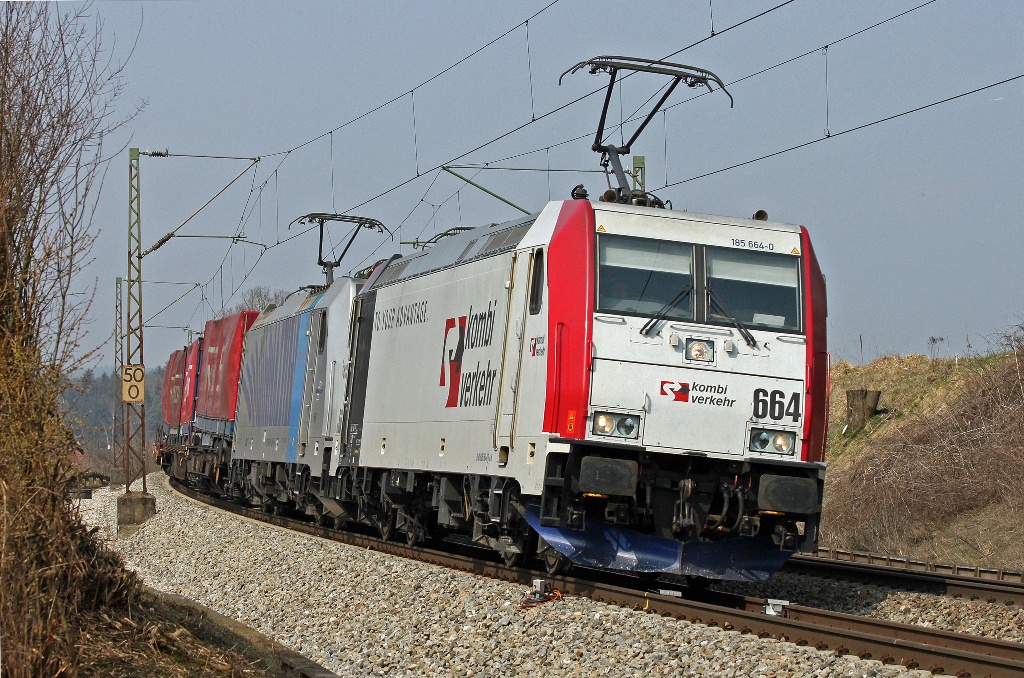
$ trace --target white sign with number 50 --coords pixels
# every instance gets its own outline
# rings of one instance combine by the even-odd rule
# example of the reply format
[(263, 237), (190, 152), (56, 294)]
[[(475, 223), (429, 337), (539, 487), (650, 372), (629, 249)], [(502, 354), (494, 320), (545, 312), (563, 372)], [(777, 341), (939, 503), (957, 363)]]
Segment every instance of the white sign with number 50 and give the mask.
[(127, 365), (123, 367), (122, 378), (122, 401), (128, 403), (139, 403), (144, 401), (145, 369), (143, 365)]

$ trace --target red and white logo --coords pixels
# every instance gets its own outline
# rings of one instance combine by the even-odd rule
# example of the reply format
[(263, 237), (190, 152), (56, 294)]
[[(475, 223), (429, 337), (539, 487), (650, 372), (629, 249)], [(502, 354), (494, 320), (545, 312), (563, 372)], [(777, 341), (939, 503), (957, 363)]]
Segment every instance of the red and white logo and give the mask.
[[(485, 355), (472, 366), (472, 353), (479, 349), (485, 349), (491, 346), (495, 321), (497, 302), (488, 302), (487, 310), (474, 313), (471, 305), (468, 314), (445, 319), (439, 386), (448, 388), (445, 408), (486, 406), (491, 403), (498, 370), (492, 368), (489, 359), (482, 365)], [(471, 355), (464, 372), (463, 365), (468, 351)]]
[(660, 394), (666, 396), (672, 396), (674, 401), (681, 402), (689, 402), (690, 387), (689, 383), (670, 381), (661, 381)]

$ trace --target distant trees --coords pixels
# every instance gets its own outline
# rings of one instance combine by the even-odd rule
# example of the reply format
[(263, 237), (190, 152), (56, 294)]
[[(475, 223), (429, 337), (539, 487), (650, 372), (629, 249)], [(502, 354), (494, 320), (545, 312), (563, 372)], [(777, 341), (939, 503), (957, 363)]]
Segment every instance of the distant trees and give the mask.
[(92, 219), (109, 155), (104, 142), (127, 121), (114, 115), (122, 90), (121, 70), (100, 39), (102, 28), (88, 4), (6, 3), (0, 7), (0, 357), (0, 614), (4, 676), (73, 675), (76, 663), (79, 620), (84, 611), (127, 600), (136, 594), (135, 577), (119, 566), (119, 560), (99, 546), (70, 505), (64, 490), (73, 473), (70, 457), (74, 433), (62, 418), (61, 399), (68, 386), (68, 375), (91, 355), (83, 348), (84, 322), (93, 294), (76, 276), (89, 261), (93, 238)]
[(243, 293), (239, 302), (222, 310), (218, 317), (223, 317), (247, 310), (264, 311), (270, 304), (279, 305), (291, 294), (286, 290), (280, 289), (272, 291), (268, 286), (254, 286)]
[[(75, 439), (85, 454), (83, 462), (89, 469), (109, 475), (114, 463), (112, 444), (113, 436), (113, 410), (117, 402), (115, 394), (120, 394), (120, 383), (116, 384), (110, 373), (95, 374), (93, 370), (86, 370), (79, 375), (71, 379), (62, 399), (67, 422), (72, 429)], [(146, 431), (150, 440), (155, 440), (162, 417), (161, 390), (166, 365), (160, 365), (154, 368), (147, 368), (145, 401), (146, 409)]]

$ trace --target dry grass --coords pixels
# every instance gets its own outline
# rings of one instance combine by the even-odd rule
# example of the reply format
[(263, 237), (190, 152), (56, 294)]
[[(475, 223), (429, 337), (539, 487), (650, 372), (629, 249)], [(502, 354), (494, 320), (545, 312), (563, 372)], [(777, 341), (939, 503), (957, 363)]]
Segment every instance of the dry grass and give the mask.
[(76, 662), (76, 628), (79, 615), (110, 606), (132, 606), (137, 595), (136, 577), (123, 568), (119, 557), (102, 547), (71, 507), (65, 489), (73, 476), (69, 455), (71, 434), (56, 413), (54, 384), (61, 380), (49, 370), (40, 366), (38, 356), (0, 338), (0, 351), (7, 357), (0, 367), (0, 452), (0, 630), (3, 640), (3, 676), (73, 676)]
[(246, 678), (266, 675), (260, 662), (250, 662), (239, 652), (209, 646), (202, 638), (203, 630), (200, 620), (171, 606), (163, 605), (144, 593), (139, 604), (132, 610), (98, 612), (84, 616), (79, 639), (79, 676), (126, 678), (142, 675), (165, 678)]
[(5, 678), (47, 676), (262, 676), (236, 654), (198, 640), (166, 610), (143, 600), (137, 576), (124, 568), (123, 560), (97, 537), (96, 529), (84, 526), (65, 489), (77, 473), (67, 452), (72, 441), (70, 430), (57, 414), (58, 379), (29, 355), (23, 356), (0, 335), (0, 352), (9, 356), (0, 366), (0, 456), (0, 673)]
[[(1006, 351), (966, 360), (930, 360), (922, 356), (885, 358), (860, 368), (838, 363), (833, 374), (833, 420), (830, 433), (829, 460), (838, 462), (830, 467), (823, 518), (823, 544), (931, 559), (1017, 569), (1024, 567), (1024, 551), (1015, 538), (1024, 512), (1024, 463), (1024, 329), (1018, 328), (1003, 340)], [(843, 434), (846, 388), (881, 388), (886, 413), (877, 417), (862, 431)]]

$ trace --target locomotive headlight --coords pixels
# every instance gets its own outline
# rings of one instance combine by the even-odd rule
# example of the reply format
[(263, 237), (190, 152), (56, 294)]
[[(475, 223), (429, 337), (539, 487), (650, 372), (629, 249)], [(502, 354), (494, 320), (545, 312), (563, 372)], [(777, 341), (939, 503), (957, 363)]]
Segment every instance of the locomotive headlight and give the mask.
[(688, 360), (707, 362), (714, 362), (714, 341), (689, 338), (687, 337), (685, 355)]
[(596, 414), (594, 421), (594, 432), (603, 435), (610, 435), (615, 427), (615, 420), (611, 415), (604, 413)]
[(755, 428), (751, 430), (749, 451), (759, 453), (792, 455), (795, 451), (796, 435), (792, 432)]
[(794, 444), (794, 438), (793, 434), (780, 432), (775, 435), (772, 441), (772, 444), (775, 450), (784, 454), (788, 454), (792, 452)]
[(618, 420), (616, 427), (616, 431), (621, 435), (627, 437), (632, 437), (637, 428), (637, 422), (632, 416), (625, 416)]
[(752, 433), (751, 438), (750, 451), (762, 452), (767, 449), (771, 442), (771, 436), (767, 431), (755, 429)]
[(593, 419), (593, 433), (597, 435), (624, 438), (638, 438), (640, 423), (640, 417), (631, 414), (600, 412), (595, 412)]

